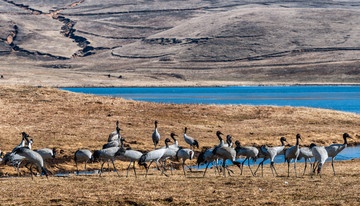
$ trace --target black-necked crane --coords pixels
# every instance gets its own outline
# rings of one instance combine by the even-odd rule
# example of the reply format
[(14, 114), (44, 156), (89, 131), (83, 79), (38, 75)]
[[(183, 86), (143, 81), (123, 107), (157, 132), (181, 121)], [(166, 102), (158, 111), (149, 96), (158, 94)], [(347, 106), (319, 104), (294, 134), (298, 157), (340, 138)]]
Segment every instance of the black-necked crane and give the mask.
[(259, 151), (256, 147), (248, 146), (241, 146), (239, 141), (236, 141), (235, 143), (236, 147), (235, 149), (237, 156), (242, 156), (246, 157), (244, 161), (243, 161), (241, 165), (242, 165), (241, 170), (241, 176), (243, 172), (243, 167), (246, 160), (248, 160), (248, 166), (253, 176), (254, 176), (254, 174), (250, 166), (250, 159), (253, 159), (255, 163), (258, 156)]
[(56, 148), (51, 148), (53, 149), (47, 148), (44, 148), (35, 150), (34, 151), (39, 153), (42, 157), (44, 161), (51, 159), (54, 159), (57, 153), (57, 152)]
[(328, 153), (325, 148), (324, 146), (317, 146), (317, 145), (313, 143), (310, 145), (310, 149), (311, 149), (315, 159), (313, 165), (313, 171), (311, 177), (315, 172), (316, 168), (317, 170), (317, 174), (319, 174), (321, 179), (321, 172), (322, 166), (323, 166), (325, 162), (328, 157)]
[(154, 144), (155, 150), (157, 146), (159, 143), (160, 139), (160, 135), (157, 128), (158, 123), (159, 122), (155, 121), (155, 129), (152, 135), (152, 140)]
[[(173, 165), (173, 160), (175, 159), (177, 152), (180, 148), (178, 145), (178, 141), (176, 140), (175, 136), (178, 136), (174, 133), (171, 133), (170, 135), (172, 139), (173, 139), (175, 143), (170, 145), (168, 145), (168, 148), (164, 154), (161, 158), (161, 160), (163, 164), (164, 170), (166, 169), (166, 161), (169, 159), (171, 162), (171, 173), (172, 175)], [(165, 146), (164, 146), (163, 149), (167, 147)]]
[(345, 133), (343, 134), (344, 144), (333, 144), (325, 147), (326, 151), (328, 152), (328, 156), (332, 158), (332, 164), (331, 164), (333, 169), (334, 175), (335, 177), (336, 173), (335, 175), (334, 163), (333, 165), (335, 157), (345, 148), (347, 147), (347, 138), (353, 139), (352, 138), (348, 133)]
[(268, 158), (271, 161), (270, 166), (273, 175), (274, 177), (274, 173), (273, 170), (275, 171), (276, 175), (277, 176), (278, 176), (277, 172), (274, 166), (274, 160), (276, 156), (282, 153), (285, 147), (284, 141), (285, 142), (287, 142), (285, 137), (281, 137), (280, 140), (282, 145), (280, 146), (271, 147), (265, 146), (260, 147), (259, 154), (260, 155), (262, 155), (264, 159), (262, 160), (264, 161), (260, 162), (255, 172), (254, 173), (256, 176), (256, 173), (260, 166), (261, 166), (262, 170), (262, 177), (263, 175), (263, 164)]
[[(226, 168), (226, 160), (230, 160), (234, 165), (238, 166), (241, 171), (241, 163), (237, 161), (236, 160), (236, 153), (235, 149), (232, 148), (224, 145), (223, 141), (220, 135), (220, 134), (217, 133), (218, 138), (219, 138), (220, 143), (219, 145), (221, 146), (216, 146), (213, 151), (214, 154), (223, 160), (223, 175), (226, 176), (225, 170)], [(228, 170), (228, 174), (231, 176), (230, 172)]]
[(184, 135), (184, 139), (187, 144), (189, 144), (191, 149), (193, 149), (194, 145), (195, 146), (198, 148), (199, 148), (199, 144), (198, 141), (191, 137), (187, 135), (187, 129), (189, 128), (185, 127)]
[(311, 159), (313, 156), (311, 149), (308, 147), (301, 147), (300, 150), (299, 155), (297, 159), (297, 160), (301, 160), (303, 157), (305, 161), (304, 171), (303, 174), (304, 176), (307, 166), (307, 161), (309, 161), (312, 168), (312, 164)]
[(15, 153), (25, 157), (25, 160), (29, 161), (30, 165), (31, 164), (29, 169), (31, 173), (31, 177), (33, 178), (32, 165), (36, 166), (38, 171), (45, 174), (48, 179), (48, 171), (45, 169), (43, 160), (40, 154), (26, 147), (22, 147), (15, 150)]
[(101, 160), (102, 161), (101, 168), (99, 176), (101, 176), (101, 175), (103, 171), (103, 166), (105, 162), (110, 161), (112, 162), (114, 169), (120, 178), (120, 174), (119, 174), (117, 169), (114, 163), (114, 162), (116, 155), (117, 151), (121, 148), (117, 147), (111, 147), (106, 149), (98, 150), (94, 151), (93, 155), (94, 159), (94, 161), (99, 160)]
[(107, 143), (103, 145), (102, 149), (104, 149), (114, 147), (119, 147), (120, 141), (121, 143), (120, 139), (121, 141), (120, 129), (119, 127), (116, 128), (117, 130), (116, 129), (117, 133), (117, 138), (112, 141)]
[(76, 166), (77, 170), (77, 174), (79, 173), (78, 164), (78, 162), (85, 162), (85, 172), (86, 170), (86, 165), (88, 161), (93, 159), (92, 154), (92, 152), (90, 150), (86, 149), (80, 149), (76, 151), (74, 155), (74, 159)]
[[(149, 168), (153, 162), (155, 162), (159, 171), (166, 176), (167, 176), (164, 171), (162, 171), (159, 167), (159, 161), (163, 156), (168, 149), (168, 144), (170, 141), (170, 139), (166, 137), (165, 142), (166, 147), (151, 151), (147, 153), (142, 155), (138, 163), (140, 165), (144, 166), (146, 170), (146, 174), (145, 177), (147, 177), (148, 172)], [(149, 166), (148, 164), (147, 166), (146, 162), (150, 162)]]
[(217, 163), (218, 158), (214, 152), (215, 147), (208, 149), (200, 153), (197, 159), (197, 163), (198, 167), (199, 167), (201, 163), (206, 163), (206, 167), (204, 173), (203, 172), (203, 177), (204, 177), (210, 164), (215, 162), (216, 164), (216, 165), (214, 164), (215, 175), (218, 168)]
[(215, 153), (215, 151), (214, 151), (216, 147), (220, 147), (224, 146), (224, 142), (221, 136), (224, 134), (220, 131), (217, 131), (216, 134), (220, 142), (219, 145), (216, 146), (212, 148), (206, 150), (200, 153), (197, 159), (197, 162), (198, 166), (202, 163), (207, 163), (203, 176), (204, 177), (210, 164), (215, 162), (214, 171), (215, 169), (215, 174), (216, 176), (216, 171), (218, 168), (218, 158), (219, 158)]
[(108, 142), (111, 142), (119, 139), (119, 136), (118, 131), (120, 131), (119, 125), (119, 121), (117, 121), (116, 124), (116, 130), (109, 134)]
[(23, 147), (25, 147), (25, 143), (27, 142), (28, 143), (30, 142), (28, 138), (29, 137), (30, 137), (29, 135), (24, 132), (22, 132), (22, 140), (20, 144), (14, 148), (13, 148), (12, 152), (15, 152), (16, 149)]
[(178, 160), (179, 159), (182, 159), (183, 163), (182, 165), (183, 165), (184, 176), (186, 176), (185, 167), (186, 163), (184, 162), (188, 159), (192, 160), (194, 156), (194, 151), (190, 149), (184, 148), (180, 148), (177, 152), (176, 156)]
[(293, 158), (294, 160), (294, 168), (296, 177), (297, 177), (296, 164), (297, 159), (300, 153), (299, 140), (301, 139), (301, 135), (299, 134), (297, 134), (296, 137), (296, 145), (291, 147), (287, 149), (286, 148), (285, 155), (285, 161), (289, 162), (288, 163), (288, 177), (290, 176), (289, 173), (290, 163)]
[[(131, 166), (132, 162), (133, 164), (133, 168), (135, 176), (136, 177), (137, 177), (136, 172), (135, 166), (135, 162), (138, 162), (143, 154), (139, 151), (130, 149), (124, 149), (123, 146), (117, 151), (118, 152), (114, 155), (117, 156), (125, 158), (125, 160), (130, 161), (130, 163), (127, 169), (127, 173), (126, 177), (128, 177), (129, 170)], [(120, 141), (125, 141), (122, 137), (122, 140)]]

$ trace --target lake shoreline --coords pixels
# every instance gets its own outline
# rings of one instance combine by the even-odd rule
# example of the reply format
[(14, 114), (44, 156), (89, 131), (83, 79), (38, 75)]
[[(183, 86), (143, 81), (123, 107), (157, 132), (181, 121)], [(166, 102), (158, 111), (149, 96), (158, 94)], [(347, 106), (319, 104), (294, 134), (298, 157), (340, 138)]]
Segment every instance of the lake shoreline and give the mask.
[[(221, 85), (217, 84), (195, 85), (180, 84), (172, 85), (174, 84), (165, 85), (167, 84), (159, 85), (106, 85), (90, 85), (68, 86), (51, 86), (49, 87), (56, 88), (164, 88), (168, 87), (175, 88), (196, 88), (217, 87), (237, 87), (256, 86), (260, 87), (275, 86), (349, 86), (360, 87), (360, 83), (342, 83), (344, 84), (336, 83), (323, 83), (325, 84), (317, 83), (299, 83), (289, 84), (285, 83), (281, 84), (274, 84), (270, 83), (264, 84), (245, 84), (241, 83), (239, 84), (225, 84)], [(37, 86), (34, 87), (41, 87), (41, 85)]]

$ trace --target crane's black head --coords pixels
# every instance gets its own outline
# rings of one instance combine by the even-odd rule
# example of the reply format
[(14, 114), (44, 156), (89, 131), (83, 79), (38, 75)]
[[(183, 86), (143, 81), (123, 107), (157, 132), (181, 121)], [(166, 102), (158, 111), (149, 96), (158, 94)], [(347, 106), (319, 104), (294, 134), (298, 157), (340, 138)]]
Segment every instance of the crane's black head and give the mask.
[(28, 137), (30, 137), (27, 133), (23, 132), (22, 131), (22, 135), (23, 139), (27, 140), (25, 141), (29, 143), (29, 141)]
[(119, 125), (119, 121), (117, 119), (116, 124), (117, 128)]
[(55, 148), (52, 149), (53, 153), (52, 157), (55, 158), (55, 157), (57, 153), (57, 149)]
[(185, 133), (187, 133), (187, 129), (189, 128), (185, 127)]
[(318, 146), (314, 143), (311, 143), (309, 147), (311, 148), (309, 149), (311, 149), (316, 146)]
[(353, 139), (352, 138), (348, 133), (344, 133), (343, 136), (344, 139), (347, 138)]
[(236, 139), (235, 144), (238, 148), (239, 147), (241, 146), (239, 141), (237, 140)]
[(168, 138), (165, 139), (165, 144), (166, 144), (172, 141)]
[(298, 134), (297, 133), (296, 138), (301, 139), (302, 139), (300, 134)]
[(283, 141), (287, 142), (286, 138), (285, 137), (281, 137), (280, 140), (281, 142), (285, 142)]
[(100, 154), (101, 154), (100, 150), (95, 150), (93, 153), (92, 158), (93, 156), (94, 163), (96, 161), (100, 158)]
[(222, 135), (224, 134), (220, 131), (217, 131), (216, 134), (217, 136)]
[(156, 121), (155, 119), (155, 125), (159, 124), (158, 123), (157, 119)]

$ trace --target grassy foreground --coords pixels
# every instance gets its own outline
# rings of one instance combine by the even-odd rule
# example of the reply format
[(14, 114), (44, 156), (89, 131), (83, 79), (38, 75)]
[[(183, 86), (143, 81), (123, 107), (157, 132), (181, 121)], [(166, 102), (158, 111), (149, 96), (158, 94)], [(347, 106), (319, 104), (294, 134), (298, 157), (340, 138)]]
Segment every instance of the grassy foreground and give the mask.
[[(290, 178), (286, 177), (272, 177), (268, 164), (264, 169), (264, 177), (251, 177), (250, 171), (246, 167), (244, 176), (240, 176), (237, 170), (233, 168), (236, 174), (232, 177), (215, 177), (212, 169), (204, 179), (200, 173), (188, 173), (189, 178), (185, 178), (180, 170), (170, 177), (159, 176), (159, 172), (153, 170), (151, 175), (146, 178), (142, 176), (136, 179), (132, 173), (129, 178), (123, 177), (117, 177), (116, 173), (106, 173), (102, 178), (96, 175), (86, 176), (50, 177), (49, 180), (43, 177), (33, 180), (29, 177), (12, 178), (0, 179), (1, 185), (1, 196), (0, 201), (4, 204), (49, 205), (66, 205), (70, 204), (83, 205), (253, 205), (266, 204), (287, 205), (291, 204), (302, 205), (357, 205), (360, 197), (359, 160), (336, 162), (337, 170), (337, 176), (333, 176), (330, 163), (325, 163), (323, 178), (316, 177), (312, 178), (307, 175), (296, 179), (292, 173)], [(276, 164), (279, 174), (286, 174), (286, 166), (282, 164)], [(125, 176), (125, 171), (120, 173)]]
[[(264, 106), (254, 106), (228, 105), (224, 106), (210, 105), (182, 105), (147, 103), (124, 100), (120, 98), (104, 97), (73, 93), (52, 88), (43, 88), (19, 86), (0, 86), (0, 150), (7, 152), (20, 143), (21, 137), (20, 133), (24, 131), (34, 137), (34, 148), (55, 147), (62, 151), (49, 169), (55, 173), (74, 171), (73, 153), (80, 148), (99, 149), (106, 143), (108, 134), (115, 129), (115, 121), (119, 120), (123, 135), (133, 149), (148, 151), (153, 149), (151, 137), (154, 119), (159, 121), (159, 130), (163, 140), (172, 132), (177, 133), (180, 145), (186, 146), (182, 137), (184, 126), (189, 127), (188, 134), (198, 139), (201, 147), (210, 147), (218, 143), (215, 133), (219, 129), (225, 134), (230, 134), (244, 145), (278, 145), (280, 136), (285, 136), (291, 145), (295, 145), (295, 134), (300, 133), (303, 138), (301, 145), (308, 145), (313, 142), (323, 145), (342, 142), (342, 133), (347, 132), (354, 138), (349, 144), (355, 144), (359, 141), (360, 115), (320, 109)], [(322, 180), (315, 176), (312, 180), (307, 174), (304, 178), (285, 177), (273, 178), (267, 165), (264, 169), (264, 177), (251, 177), (247, 167), (244, 176), (239, 176), (239, 170), (234, 167), (234, 178), (215, 177), (211, 170), (206, 178), (201, 178), (201, 173), (191, 173), (189, 178), (182, 177), (182, 171), (177, 170), (174, 176), (167, 178), (155, 171), (146, 179), (142, 176), (144, 169), (138, 170), (141, 176), (135, 180), (132, 173), (130, 178), (118, 178), (115, 173), (106, 173), (103, 178), (96, 175), (59, 177), (37, 178), (33, 181), (30, 177), (8, 178), (0, 179), (1, 202), (6, 204), (85, 204), (215, 204), (332, 204), (355, 205), (359, 200), (359, 160), (336, 162), (337, 176), (333, 176), (330, 164), (326, 163)], [(1, 165), (0, 172), (3, 176), (16, 175), (12, 167)], [(124, 176), (128, 162), (117, 161), (116, 165)], [(287, 174), (287, 165), (278, 164), (277, 168), (279, 175)], [(99, 163), (89, 165), (89, 169), (99, 169)], [(299, 174), (304, 164), (298, 164)], [(28, 173), (23, 167), (22, 171)]]

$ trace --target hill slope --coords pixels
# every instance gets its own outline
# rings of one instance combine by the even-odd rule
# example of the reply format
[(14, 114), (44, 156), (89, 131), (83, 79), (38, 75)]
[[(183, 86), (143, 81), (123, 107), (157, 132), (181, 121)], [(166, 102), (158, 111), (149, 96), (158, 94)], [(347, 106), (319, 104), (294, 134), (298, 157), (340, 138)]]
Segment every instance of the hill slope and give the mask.
[(293, 2), (271, 1), (237, 1), (233, 0), (217, 1), (131, 1), (133, 2), (108, 0), (99, 2), (93, 1), (39, 1), (0, 1), (0, 58), (3, 63), (0, 67), (0, 71), (5, 77), (0, 84), (17, 84), (59, 86), (156, 86), (173, 85), (177, 86), (263, 84), (346, 84), (360, 83), (359, 57), (360, 45), (358, 38), (360, 31), (359, 3), (348, 1), (299, 1)]

